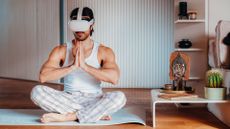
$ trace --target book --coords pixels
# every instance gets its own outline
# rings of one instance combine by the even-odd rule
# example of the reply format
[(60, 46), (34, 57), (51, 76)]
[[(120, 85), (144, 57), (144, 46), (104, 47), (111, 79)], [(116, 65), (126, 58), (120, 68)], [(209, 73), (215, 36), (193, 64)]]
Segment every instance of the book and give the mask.
[(198, 95), (194, 94), (185, 93), (177, 94), (170, 94), (162, 93), (164, 94), (159, 94), (158, 97), (160, 98), (172, 100), (174, 100), (187, 99), (192, 98), (198, 98)]

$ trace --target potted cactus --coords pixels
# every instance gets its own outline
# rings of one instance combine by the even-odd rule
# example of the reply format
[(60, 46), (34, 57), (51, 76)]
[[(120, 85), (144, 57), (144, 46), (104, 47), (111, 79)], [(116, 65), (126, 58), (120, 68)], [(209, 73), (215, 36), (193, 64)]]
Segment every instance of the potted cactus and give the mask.
[(222, 73), (218, 70), (214, 69), (207, 71), (206, 75), (206, 79), (207, 83), (204, 89), (205, 91), (205, 98), (213, 100), (223, 100), (225, 98), (226, 94), (226, 86), (225, 88), (223, 84), (224, 80), (223, 82), (223, 77)]

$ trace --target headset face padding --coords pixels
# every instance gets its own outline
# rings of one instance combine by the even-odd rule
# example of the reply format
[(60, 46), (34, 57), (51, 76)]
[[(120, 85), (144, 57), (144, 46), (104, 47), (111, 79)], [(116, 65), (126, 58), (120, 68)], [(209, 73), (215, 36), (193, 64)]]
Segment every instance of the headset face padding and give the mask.
[(70, 26), (71, 31), (76, 32), (78, 32), (87, 31), (93, 23), (91, 21), (89, 22), (85, 20), (71, 20), (69, 23), (69, 28)]

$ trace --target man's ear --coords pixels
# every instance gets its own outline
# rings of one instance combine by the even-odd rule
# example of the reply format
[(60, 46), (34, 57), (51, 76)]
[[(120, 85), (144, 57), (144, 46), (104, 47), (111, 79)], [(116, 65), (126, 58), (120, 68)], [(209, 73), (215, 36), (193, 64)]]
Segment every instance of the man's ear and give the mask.
[(94, 23), (90, 26), (90, 30), (93, 30), (94, 24)]

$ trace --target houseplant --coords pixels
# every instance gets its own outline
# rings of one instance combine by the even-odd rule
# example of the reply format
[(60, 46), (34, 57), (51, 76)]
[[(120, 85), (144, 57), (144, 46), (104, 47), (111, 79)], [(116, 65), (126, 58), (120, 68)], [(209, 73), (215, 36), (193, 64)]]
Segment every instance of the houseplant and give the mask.
[(223, 80), (223, 76), (221, 72), (221, 71), (214, 69), (207, 71), (206, 76), (206, 80), (207, 82), (205, 88), (204, 87), (205, 93), (205, 98), (213, 100), (223, 100), (225, 98), (226, 94), (226, 87), (224, 87), (223, 82), (224, 82)]

